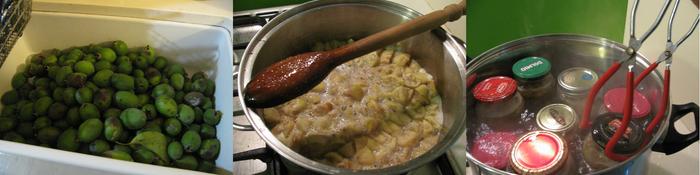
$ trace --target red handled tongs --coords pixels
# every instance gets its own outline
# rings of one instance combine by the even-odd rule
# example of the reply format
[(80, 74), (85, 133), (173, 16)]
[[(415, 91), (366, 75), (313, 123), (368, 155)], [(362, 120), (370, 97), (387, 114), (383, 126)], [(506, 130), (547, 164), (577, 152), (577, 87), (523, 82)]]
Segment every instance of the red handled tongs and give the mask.
[(614, 62), (612, 66), (604, 73), (594, 85), (588, 95), (581, 122), (579, 127), (583, 129), (590, 127), (589, 117), (591, 112), (593, 101), (604, 84), (611, 78), (614, 73), (618, 71), (622, 64), (629, 62), (627, 75), (622, 124), (616, 131), (605, 147), (605, 155), (612, 160), (623, 161), (629, 157), (623, 155), (619, 155), (613, 152), (614, 147), (625, 132), (631, 119), (633, 100), (633, 93), (637, 85), (662, 62), (666, 62), (666, 68), (664, 72), (664, 86), (662, 100), (659, 106), (659, 109), (651, 122), (646, 126), (645, 131), (646, 135), (651, 135), (655, 127), (664, 117), (669, 99), (670, 81), (670, 68), (672, 61), (672, 56), (678, 46), (684, 42), (694, 31), (697, 28), (700, 15), (696, 18), (689, 31), (675, 43), (672, 40), (672, 26), (679, 4), (679, 0), (675, 0), (675, 2), (668, 25), (666, 48), (656, 61), (647, 68), (635, 79), (633, 69), (636, 64), (636, 57), (639, 49), (644, 41), (653, 33), (660, 23), (670, 4), (670, 0), (665, 0), (663, 8), (660, 11), (656, 19), (652, 25), (640, 39), (635, 38), (635, 33), (636, 11), (640, 0), (635, 0), (631, 15), (630, 28), (630, 40), (626, 52), (630, 57), (620, 62)]

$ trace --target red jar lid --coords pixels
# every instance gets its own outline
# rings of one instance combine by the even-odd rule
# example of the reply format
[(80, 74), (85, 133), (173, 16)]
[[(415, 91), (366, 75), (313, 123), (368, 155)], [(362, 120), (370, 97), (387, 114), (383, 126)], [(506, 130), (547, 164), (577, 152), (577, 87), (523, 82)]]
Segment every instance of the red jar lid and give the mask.
[(496, 77), (491, 77), (484, 80), (477, 84), (472, 90), (473, 96), (478, 100), (482, 102), (496, 102), (504, 99), (514, 94), (514, 93), (517, 88), (517, 84), (515, 80), (511, 78), (503, 76), (494, 76)]
[(557, 135), (551, 132), (545, 131), (536, 131), (525, 134), (517, 141), (513, 147), (511, 154), (511, 165), (518, 173), (527, 174), (550, 174), (559, 169), (565, 160), (567, 152), (566, 145), (562, 139)]
[[(625, 94), (625, 88), (616, 88), (612, 89), (605, 93), (603, 100), (603, 104), (609, 112), (619, 113), (623, 113), (624, 102)], [(639, 118), (647, 116), (651, 110), (651, 105), (647, 98), (639, 92), (635, 90), (633, 94), (634, 98), (633, 104), (632, 115), (633, 118)]]
[(507, 132), (491, 132), (478, 137), (475, 139), (469, 152), (474, 158), (483, 163), (491, 167), (504, 170), (507, 167), (509, 159), (509, 153), (511, 149), (513, 144), (517, 138), (513, 133)]

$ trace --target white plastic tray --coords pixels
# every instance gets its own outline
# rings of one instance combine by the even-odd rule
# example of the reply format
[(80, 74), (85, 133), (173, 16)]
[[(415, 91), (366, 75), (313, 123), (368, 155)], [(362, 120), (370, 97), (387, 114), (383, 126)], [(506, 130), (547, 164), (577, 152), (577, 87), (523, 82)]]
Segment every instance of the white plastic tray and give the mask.
[[(10, 90), (10, 81), (18, 66), (25, 63), (30, 55), (48, 49), (57, 48), (61, 49), (69, 47), (120, 39), (125, 41), (131, 47), (150, 45), (155, 48), (157, 53), (166, 57), (173, 61), (183, 64), (189, 73), (201, 70), (208, 74), (216, 83), (216, 106), (223, 114), (222, 120), (217, 127), (217, 136), (221, 142), (221, 150), (217, 161), (217, 174), (231, 174), (232, 168), (232, 108), (232, 52), (231, 33), (222, 27), (131, 18), (54, 12), (33, 12), (32, 17), (23, 35), (18, 41), (4, 64), (0, 69), (0, 94)], [(36, 159), (41, 162), (53, 162), (60, 164), (85, 168), (94, 172), (107, 172), (119, 174), (197, 174), (197, 172), (145, 164), (122, 161), (90, 155), (4, 141), (0, 141), (0, 166), (1, 174), (23, 174), (28, 172), (36, 172), (43, 167), (31, 167), (31, 161), (24, 162), (1, 159), (3, 154), (15, 155), (19, 157)], [(24, 170), (20, 168), (37, 168), (33, 171)]]

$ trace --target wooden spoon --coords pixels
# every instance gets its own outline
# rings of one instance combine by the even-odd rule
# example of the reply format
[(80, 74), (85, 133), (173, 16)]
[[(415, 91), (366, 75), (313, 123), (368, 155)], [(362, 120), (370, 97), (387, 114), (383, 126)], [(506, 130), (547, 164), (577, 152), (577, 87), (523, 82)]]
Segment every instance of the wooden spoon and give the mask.
[(382, 31), (341, 47), (332, 50), (319, 52), (308, 52), (289, 57), (271, 65), (255, 75), (245, 88), (244, 93), (244, 101), (248, 107), (257, 108), (264, 108), (276, 106), (293, 99), (304, 94), (321, 82), (336, 67), (346, 62), (410, 37), (432, 29), (437, 28), (447, 22), (456, 20), (466, 13), (466, 0), (463, 0), (461, 3), (448, 5), (444, 9), (436, 11)]

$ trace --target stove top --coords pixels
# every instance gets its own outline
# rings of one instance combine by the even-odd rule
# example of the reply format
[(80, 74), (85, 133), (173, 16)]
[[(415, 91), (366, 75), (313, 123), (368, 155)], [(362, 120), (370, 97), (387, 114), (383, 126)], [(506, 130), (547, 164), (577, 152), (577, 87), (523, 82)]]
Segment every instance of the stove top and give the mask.
[[(294, 165), (286, 164), (282, 157), (272, 150), (268, 148), (263, 140), (259, 137), (255, 131), (234, 131), (234, 156), (233, 171), (237, 174), (258, 174), (262, 175), (293, 174), (317, 174)], [(249, 42), (259, 30), (273, 18), (279, 14), (295, 6), (295, 5), (261, 9), (247, 11), (235, 12), (233, 20), (234, 72), (238, 70), (242, 55)], [(466, 133), (463, 137), (448, 151), (434, 161), (405, 174), (411, 174), (420, 175), (424, 174), (439, 175), (461, 175), (465, 174), (466, 168), (465, 146), (466, 140)], [(248, 122), (243, 113), (239, 101), (235, 101), (234, 104), (234, 111), (234, 122), (242, 124), (247, 124)]]

